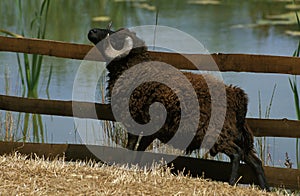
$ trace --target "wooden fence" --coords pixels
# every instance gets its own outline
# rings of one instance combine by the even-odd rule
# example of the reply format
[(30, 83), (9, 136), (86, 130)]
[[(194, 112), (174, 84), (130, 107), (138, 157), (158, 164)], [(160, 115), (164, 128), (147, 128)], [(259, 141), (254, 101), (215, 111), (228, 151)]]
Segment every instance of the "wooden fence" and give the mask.
[[(238, 54), (214, 54), (210, 55), (196, 54), (190, 54), (182, 55), (174, 53), (156, 52), (151, 52), (151, 55), (180, 69), (187, 69), (192, 70), (197, 68), (189, 61), (187, 61), (186, 56), (204, 70), (212, 70), (211, 57), (213, 58), (221, 71), (251, 72), (262, 73), (276, 73), (300, 75), (300, 58), (291, 57), (260, 55)], [(74, 116), (74, 110), (81, 110), (79, 118), (95, 118), (105, 120), (114, 120), (110, 106), (105, 104), (55, 100), (47, 100), (16, 97), (4, 95), (0, 95), (0, 110), (4, 110), (51, 115), (70, 116)], [(103, 59), (100, 54), (93, 50), (91, 45), (67, 43), (55, 41), (23, 38), (13, 38), (0, 36), (0, 51), (47, 55), (56, 57), (102, 61)], [(0, 154), (8, 153), (14, 150), (20, 151), (24, 153), (36, 153), (47, 156), (50, 154), (55, 155), (67, 154), (69, 159), (86, 158), (95, 158), (88, 150), (81, 150), (87, 148), (80, 145), (67, 145), (68, 147), (56, 144), (34, 144), (8, 143), (2, 142), (0, 145)], [(247, 120), (254, 133), (255, 136), (268, 136), (281, 137), (300, 138), (300, 121), (284, 119), (262, 119), (248, 118)], [(195, 175), (200, 175), (205, 172), (205, 176), (213, 179), (227, 181), (222, 174), (230, 172), (230, 168), (227, 163), (197, 159), (182, 157), (177, 157), (173, 163), (175, 169), (181, 169), (185, 168)], [(272, 186), (282, 186), (293, 189), (300, 189), (300, 170), (269, 167), (264, 167), (266, 172), (267, 179)], [(243, 177), (241, 183), (257, 183), (254, 174), (248, 166), (242, 164), (241, 172)], [(94, 111), (95, 106), (97, 113), (96, 117), (89, 111)], [(71, 146), (72, 153), (67, 153), (66, 149)], [(97, 147), (101, 150), (106, 149), (112, 150), (112, 148), (102, 147)], [(74, 153), (75, 148), (80, 153)], [(36, 145), (40, 145), (37, 151)], [(114, 149), (117, 151), (123, 151), (120, 149)], [(61, 149), (56, 151), (53, 149)]]

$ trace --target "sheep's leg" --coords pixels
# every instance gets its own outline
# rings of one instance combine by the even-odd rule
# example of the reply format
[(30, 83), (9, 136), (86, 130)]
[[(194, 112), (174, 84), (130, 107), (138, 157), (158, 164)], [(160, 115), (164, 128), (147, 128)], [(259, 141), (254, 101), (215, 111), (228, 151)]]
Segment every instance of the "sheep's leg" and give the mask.
[[(151, 136), (142, 136), (142, 137), (137, 148), (137, 151), (145, 151), (146, 149), (151, 143), (154, 139), (153, 140)], [(144, 160), (143, 156), (144, 158), (144, 153), (138, 152), (136, 152), (134, 157), (133, 162), (135, 164), (140, 164), (141, 166), (145, 166), (145, 164), (147, 165), (148, 163), (144, 161), (147, 160), (147, 155)]]
[(229, 184), (231, 185), (235, 185), (236, 181), (238, 177), (238, 174), (239, 166), (242, 156), (242, 150), (237, 145), (232, 142), (231, 142), (226, 145), (230, 144), (230, 148), (228, 148), (223, 152), (226, 154), (230, 157), (232, 166), (231, 177), (230, 175)]
[(139, 136), (128, 133), (127, 136), (128, 138), (126, 148), (130, 150), (135, 150), (135, 147), (137, 143)]
[(259, 184), (261, 188), (266, 190), (270, 192), (269, 187), (266, 180), (261, 160), (255, 155), (253, 151), (252, 151), (245, 155), (244, 160), (246, 164), (247, 164), (254, 169), (257, 175)]
[(145, 151), (148, 146), (152, 143), (155, 138), (155, 136), (154, 138), (151, 134), (150, 136), (143, 136), (140, 141), (138, 146), (137, 151)]
[(236, 154), (233, 154), (230, 156), (232, 167), (231, 175), (229, 180), (229, 184), (231, 185), (235, 185), (236, 181), (238, 177), (238, 171), (241, 158), (241, 157), (238, 153), (234, 153)]

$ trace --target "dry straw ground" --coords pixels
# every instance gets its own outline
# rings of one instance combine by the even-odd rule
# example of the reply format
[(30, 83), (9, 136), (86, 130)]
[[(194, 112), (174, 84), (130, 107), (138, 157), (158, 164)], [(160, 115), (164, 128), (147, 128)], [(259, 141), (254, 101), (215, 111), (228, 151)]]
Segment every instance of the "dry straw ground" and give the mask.
[(129, 169), (125, 167), (112, 166), (108, 166), (91, 162), (86, 163), (82, 162), (68, 162), (61, 160), (50, 161), (39, 158), (31, 158), (16, 154), (8, 156), (0, 156), (0, 191), (1, 195), (231, 195), (279, 195), (279, 192), (267, 193), (258, 190), (253, 187), (232, 187), (225, 183), (215, 182), (197, 178), (192, 178), (181, 176), (174, 176), (164, 169), (157, 167), (153, 170)]

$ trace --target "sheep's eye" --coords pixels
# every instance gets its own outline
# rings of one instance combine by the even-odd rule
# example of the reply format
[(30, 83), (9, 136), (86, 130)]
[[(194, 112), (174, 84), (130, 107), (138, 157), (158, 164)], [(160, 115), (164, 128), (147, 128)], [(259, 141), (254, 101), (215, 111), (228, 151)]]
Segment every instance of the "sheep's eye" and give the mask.
[(94, 33), (97, 33), (97, 30), (95, 29), (90, 30)]

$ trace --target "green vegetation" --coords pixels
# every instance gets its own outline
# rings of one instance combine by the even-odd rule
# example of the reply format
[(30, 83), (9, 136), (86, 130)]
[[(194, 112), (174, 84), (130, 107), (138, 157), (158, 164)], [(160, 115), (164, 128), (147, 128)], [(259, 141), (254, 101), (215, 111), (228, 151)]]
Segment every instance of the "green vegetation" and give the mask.
[[(37, 98), (38, 96), (38, 89), (39, 81), (41, 70), (43, 59), (43, 55), (32, 54), (30, 59), (29, 54), (23, 54), (23, 62), (22, 64), (20, 56), (21, 55), (17, 54), (18, 60), (19, 70), (22, 82), (23, 89), (23, 93), (27, 91), (27, 95), (28, 97)], [(50, 2), (49, 0), (44, 0), (41, 6), (40, 11), (35, 13), (36, 17), (32, 21), (30, 26), (31, 32), (35, 29), (37, 29), (36, 35), (35, 38), (44, 39), (45, 37), (47, 20), (47, 16)], [(22, 8), (22, 2), (23, 1), (19, 0), (19, 11), (22, 17), (23, 13)], [(24, 36), (24, 27), (22, 27), (22, 36)], [(50, 75), (51, 77), (51, 73), (50, 71)], [(50, 81), (50, 76), (49, 79)]]
[[(38, 89), (41, 70), (42, 65), (43, 61), (43, 56), (35, 54), (30, 55), (26, 54), (23, 54), (23, 64), (19, 54), (17, 54), (18, 63), (19, 67), (19, 71), (22, 83), (23, 89), (23, 97), (27, 91), (27, 97), (34, 98), (38, 98)], [(35, 15), (36, 16), (31, 22), (30, 26), (30, 30), (33, 31), (36, 29), (36, 38), (42, 39), (46, 38), (45, 37), (47, 22), (47, 17), (49, 8), (50, 0), (44, 0), (41, 5), (39, 12), (36, 12)], [(36, 114), (32, 114), (26, 113), (24, 117), (23, 140), (26, 140), (28, 134), (29, 128), (29, 122), (32, 121), (33, 139), (34, 141), (39, 142), (41, 137), (43, 143), (44, 141), (44, 129), (41, 115)], [(22, 2), (23, 1), (19, 0), (19, 13), (23, 16), (22, 6)], [(52, 70), (51, 68), (49, 75), (48, 84), (47, 90), (49, 86)], [(24, 27), (22, 27), (22, 34), (24, 37)]]
[[(290, 86), (294, 96), (294, 101), (296, 113), (297, 119), (300, 120), (300, 110), (299, 97), (297, 83), (297, 79), (295, 75), (292, 80), (290, 77), (289, 80)], [(296, 160), (297, 168), (300, 169), (300, 153), (299, 138), (297, 138), (296, 141)], [(293, 56), (296, 57), (300, 57), (300, 39), (298, 42), (298, 46), (296, 50), (294, 52)], [(299, 17), (297, 12), (295, 12), (297, 20), (298, 28), (300, 31), (300, 22)], [(294, 3), (295, 5), (295, 0)]]
[[(289, 82), (294, 96), (294, 101), (296, 113), (297, 119), (300, 120), (300, 114), (299, 99), (297, 83), (297, 79), (295, 75), (293, 78), (294, 79), (289, 78)], [(299, 142), (299, 138), (297, 138), (296, 141), (296, 156), (297, 168), (300, 169), (300, 159), (299, 161), (300, 155)]]
[[(127, 139), (126, 136), (126, 131), (118, 122), (106, 121), (102, 120), (101, 123), (102, 126), (105, 134), (104, 141), (105, 145), (112, 146), (120, 145), (121, 146), (125, 147)], [(105, 103), (105, 99), (106, 91), (105, 92), (106, 86), (106, 74), (108, 74), (104, 71), (100, 78), (99, 85), (99, 90), (100, 88), (99, 94), (100, 100), (101, 98), (101, 103)]]
[[(107, 121), (103, 120), (102, 122), (101, 120), (101, 124), (105, 134), (105, 138), (103, 138), (106, 145), (112, 146), (116, 145), (120, 145), (124, 147), (125, 147), (126, 143), (126, 132), (125, 130), (119, 123), (115, 122)], [(106, 99), (105, 101), (106, 90), (105, 92), (106, 86), (106, 77), (105, 77), (107, 73), (105, 72), (104, 71), (101, 77), (100, 76), (99, 87), (99, 95), (101, 102), (101, 103), (105, 103)]]
[[(14, 141), (14, 135), (13, 131), (14, 121), (13, 115), (11, 111), (6, 111), (2, 117), (2, 113), (0, 113), (0, 139), (4, 141)], [(5, 93), (8, 94), (9, 94), (10, 86), (9, 78), (8, 74), (8, 70), (6, 69), (4, 74), (5, 80)]]
[[(17, 53), (17, 58), (19, 73), (21, 79), (22, 89), (22, 95), (31, 98), (38, 98), (38, 89), (40, 81), (41, 70), (43, 63), (43, 56), (35, 54), (30, 55), (25, 53), (21, 55), (22, 54)], [(30, 127), (33, 131), (33, 141), (37, 142), (44, 141), (44, 128), (41, 115), (37, 114), (31, 114), (27, 113), (23, 115), (19, 114), (17, 125), (21, 124), (20, 123), (21, 119), (24, 119), (23, 130), (23, 141), (26, 141), (28, 139)], [(35, 13), (35, 18), (31, 21), (30, 26), (30, 30), (34, 35), (34, 37), (40, 39), (44, 39), (46, 33), (47, 19), (50, 2), (50, 0), (43, 0), (40, 7), (39, 11)], [(21, 28), (21, 35), (4, 30), (0, 30), (4, 34), (15, 37), (25, 37), (25, 27), (24, 22), (25, 21), (21, 20), (19, 25)], [(23, 20), (24, 16), (22, 2), (21, 0), (18, 1), (18, 7), (20, 16)], [(52, 66), (49, 73), (46, 91), (49, 97), (48, 91), (50, 83), (52, 72)], [(32, 125), (29, 123), (32, 122)]]
[[(263, 163), (268, 165), (269, 162), (272, 162), (271, 155), (267, 147), (267, 144), (266, 137), (260, 137), (256, 139), (256, 141), (258, 145), (258, 152), (259, 156)], [(273, 88), (273, 89), (269, 103), (266, 108), (264, 118), (268, 118), (270, 117), (270, 113), (276, 88), (276, 83)], [(262, 111), (261, 94), (259, 90), (258, 92), (259, 106), (259, 118), (263, 118)], [(267, 159), (266, 157), (267, 154)]]

